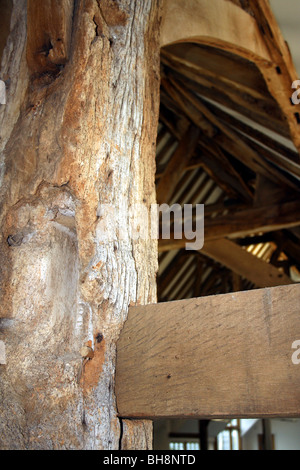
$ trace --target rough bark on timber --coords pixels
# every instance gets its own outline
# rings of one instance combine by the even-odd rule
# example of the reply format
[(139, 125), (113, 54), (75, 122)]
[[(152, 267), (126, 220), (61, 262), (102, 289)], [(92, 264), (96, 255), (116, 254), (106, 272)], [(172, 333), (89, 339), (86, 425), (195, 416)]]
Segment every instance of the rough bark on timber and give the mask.
[[(127, 442), (120, 444), (121, 427), (117, 414), (114, 391), (115, 345), (131, 304), (156, 302), (157, 241), (132, 239), (128, 210), (134, 203), (148, 207), (155, 202), (155, 145), (159, 100), (159, 0), (60, 0), (48, 0), (43, 2), (14, 0), (10, 36), (3, 56), (1, 74), (10, 78), (6, 106), (0, 106), (1, 245), (0, 249), (1, 291), (0, 340), (5, 343), (7, 365), (0, 365), (0, 449), (111, 449), (149, 446), (149, 424), (124, 423), (123, 438)], [(100, 238), (101, 215), (98, 208), (105, 203), (122, 208), (117, 221), (113, 240), (105, 243)], [(85, 346), (94, 350), (88, 362), (79, 354)], [(117, 235), (121, 228), (125, 236), (121, 242)]]

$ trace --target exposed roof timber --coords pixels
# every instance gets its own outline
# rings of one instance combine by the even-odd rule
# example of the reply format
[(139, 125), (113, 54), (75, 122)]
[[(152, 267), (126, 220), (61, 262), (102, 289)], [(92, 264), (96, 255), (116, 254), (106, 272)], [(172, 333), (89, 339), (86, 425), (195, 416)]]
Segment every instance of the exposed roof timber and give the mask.
[(252, 121), (266, 127), (271, 131), (276, 133), (285, 138), (289, 138), (290, 136), (288, 127), (285, 121), (281, 119), (277, 109), (274, 107), (267, 113), (264, 102), (264, 108), (261, 109), (248, 102), (246, 109), (238, 98), (227, 94), (225, 89), (221, 92), (214, 88), (208, 88), (193, 81), (185, 78), (182, 74), (166, 68), (166, 76), (170, 75), (177, 80), (185, 83), (188, 88), (201, 97), (219, 104), (226, 108), (229, 111), (235, 111), (235, 112), (248, 117)]
[[(171, 70), (174, 77), (183, 81), (189, 80), (189, 87), (195, 92), (201, 95), (219, 102), (226, 106), (248, 114), (254, 119), (263, 124), (265, 116), (269, 114), (270, 127), (286, 136), (290, 135), (289, 134), (288, 126), (283, 125), (283, 116), (274, 98), (266, 91), (262, 87), (259, 82), (259, 90), (256, 83), (251, 86), (245, 85), (237, 81), (237, 76), (228, 78), (216, 72), (212, 72), (205, 68), (195, 64), (190, 63), (174, 54), (168, 51), (161, 50), (161, 59), (163, 64), (168, 67), (166, 70), (167, 75)], [(220, 72), (223, 67), (220, 63)], [(224, 67), (229, 66), (224, 63)], [(219, 61), (219, 57), (215, 58)]]
[[(276, 205), (272, 204), (268, 206), (251, 207), (247, 209), (229, 213), (226, 215), (222, 215), (212, 218), (205, 218), (204, 223), (204, 237), (205, 241), (217, 240), (224, 237), (236, 238), (246, 236), (250, 233), (253, 234), (271, 232), (297, 226), (300, 226), (300, 201), (291, 201), (293, 202), (280, 203)], [(159, 240), (159, 252), (166, 251), (173, 249), (177, 249), (184, 248), (187, 241), (184, 236), (184, 230), (179, 233), (175, 233), (171, 240)], [(189, 222), (185, 219), (185, 223)]]
[[(222, 50), (230, 51), (238, 56), (246, 58), (256, 64), (264, 78), (270, 93), (275, 99), (284, 115), (291, 136), (298, 151), (300, 150), (300, 119), (291, 102), (291, 83), (298, 78), (289, 50), (286, 44), (267, 0), (249, 0), (247, 12), (242, 9), (232, 2), (223, 0), (204, 0), (198, 1), (192, 0), (188, 2), (181, 0), (164, 0), (164, 12), (162, 26), (162, 45), (186, 41), (209, 45)], [(235, 24), (234, 28), (229, 26)]]
[(236, 168), (225, 154), (220, 147), (212, 144), (208, 139), (202, 138), (198, 145), (202, 150), (202, 154), (199, 159), (202, 163), (203, 167), (210, 176), (226, 191), (228, 195), (234, 195), (238, 196), (245, 201), (253, 201), (253, 192), (244, 180), (240, 172), (238, 172)]
[[(274, 138), (269, 136), (266, 128), (264, 132), (257, 128), (257, 123), (252, 122), (252, 125), (242, 120), (242, 117), (239, 119), (233, 115), (229, 112), (224, 111), (223, 109), (211, 102), (209, 102), (202, 98), (209, 110), (219, 118), (222, 121), (235, 129), (248, 136), (279, 154), (283, 158), (281, 159), (287, 160), (295, 165), (295, 167), (300, 167), (300, 162), (299, 155), (297, 152), (278, 140)], [(267, 124), (269, 121), (264, 120), (264, 124)]]
[(169, 202), (171, 196), (181, 176), (181, 171), (183, 170), (195, 151), (200, 135), (200, 129), (194, 126), (190, 126), (181, 141), (174, 153), (163, 174), (162, 175), (157, 188), (157, 199), (159, 203), (164, 203)]
[(248, 0), (249, 5), (253, 13), (264, 41), (268, 49), (271, 59), (272, 57), (273, 62), (278, 64), (278, 66), (282, 67), (281, 71), (281, 75), (285, 75), (288, 80), (288, 83), (291, 83), (297, 75), (288, 45), (284, 39), (268, 0)]
[(258, 2), (255, 0), (249, 0), (250, 5), (255, 15), (262, 36), (268, 48), (273, 62), (275, 66), (276, 74), (271, 67), (261, 67), (261, 71), (265, 79), (270, 92), (277, 101), (286, 117), (289, 126), (291, 137), (295, 144), (296, 148), (300, 151), (300, 135), (299, 137), (300, 124), (299, 119), (290, 98), (290, 92), (292, 83), (298, 78), (296, 70), (292, 60), (289, 48), (282, 35), (272, 11), (268, 0), (261, 0)]
[(289, 276), (281, 272), (271, 264), (261, 260), (233, 242), (225, 239), (222, 239), (214, 241), (207, 241), (201, 251), (204, 254), (225, 266), (229, 269), (254, 283), (255, 286), (260, 287), (270, 287), (280, 285), (286, 285), (291, 284), (291, 280)]
[[(300, 180), (300, 159), (298, 162), (292, 161), (288, 158), (286, 158), (280, 154), (274, 152), (264, 145), (254, 141), (245, 134), (240, 132), (235, 129), (240, 139), (256, 151), (259, 156), (264, 157), (265, 161), (275, 164), (278, 169), (279, 167), (283, 174), (285, 173), (288, 178), (292, 177), (294, 190), (300, 188), (300, 181), (296, 182), (295, 177)], [(287, 151), (284, 155), (288, 155)], [(287, 183), (287, 187), (291, 184)]]
[[(243, 55), (261, 58), (265, 60), (270, 60), (269, 52), (264, 41), (260, 40), (255, 41), (252, 39), (258, 35), (258, 26), (254, 18), (228, 1), (220, 0), (190, 0), (187, 2), (183, 0), (163, 0), (163, 11), (161, 29), (161, 46), (163, 47), (169, 44), (185, 41), (202, 41), (207, 43), (222, 44), (239, 51)], [(231, 24), (235, 24), (233, 29)]]
[[(232, 272), (242, 277), (242, 288), (253, 288), (255, 281), (255, 268), (262, 287), (271, 274), (273, 285), (291, 282), (291, 268), (300, 265), (300, 252), (296, 249), (299, 242), (292, 233), (300, 228), (298, 218), (299, 208), (297, 204), (300, 187), (300, 165), (298, 149), (300, 136), (295, 107), (291, 105), (291, 83), (295, 73), (287, 47), (263, 0), (258, 11), (247, 2), (223, 0), (172, 1), (166, 0), (170, 12), (174, 13), (169, 33), (184, 42), (175, 42), (162, 50), (161, 123), (173, 137), (174, 141), (180, 143), (191, 123), (202, 131), (194, 154), (181, 165), (175, 186), (167, 190), (173, 193), (168, 203), (204, 203), (209, 200), (212, 205), (205, 208), (205, 244), (197, 265), (195, 252), (188, 255), (196, 260), (182, 270), (185, 280), (177, 286), (175, 298), (206, 293), (227, 292), (234, 289)], [(240, 33), (239, 28), (243, 21), (251, 26), (255, 32), (246, 46), (234, 41)], [(156, 180), (158, 184), (175, 154), (173, 149), (168, 162), (158, 150)], [(185, 244), (184, 240), (159, 241), (160, 250), (171, 249), (167, 254), (177, 253)], [(224, 28), (229, 28), (235, 14), (243, 20), (237, 25), (238, 31), (216, 31), (220, 21), (226, 17)], [(218, 250), (208, 253), (212, 238), (218, 246), (226, 244), (230, 251), (222, 257)], [(160, 271), (158, 278), (160, 300), (172, 300), (173, 287), (163, 292), (159, 286), (163, 275)], [(166, 255), (163, 262), (165, 275), (176, 274), (176, 262), (169, 272), (170, 257)], [(237, 243), (247, 246), (247, 251), (223, 238), (216, 237), (238, 237)], [(201, 34), (191, 37), (196, 23)], [(178, 29), (174, 28), (176, 13), (181, 24)], [(229, 43), (224, 39), (225, 34), (233, 34)], [(208, 256), (217, 261), (207, 266)], [(209, 35), (202, 34), (206, 27), (211, 30)], [(230, 199), (234, 203), (231, 209), (227, 205)], [(253, 264), (253, 258), (264, 264)], [(184, 18), (189, 18), (189, 23), (184, 25)], [(185, 30), (188, 36), (179, 38)], [(287, 243), (282, 243), (282, 233)], [(264, 51), (260, 54), (253, 47)], [(222, 202), (217, 202), (217, 194)]]
[(215, 128), (214, 143), (217, 144), (255, 172), (262, 174), (275, 181), (279, 181), (295, 190), (299, 190), (299, 183), (293, 181), (293, 179), (285, 175), (260, 155), (237, 134), (236, 131), (220, 120), (212, 113), (200, 97), (195, 95), (184, 87), (183, 84), (171, 78), (167, 80), (163, 78), (162, 83), (164, 88), (169, 94), (182, 108), (186, 114), (196, 125), (200, 126), (203, 132), (207, 137), (211, 137), (211, 134)]
[(300, 3), (293, 0), (285, 0), (284, 2), (281, 0), (269, 0), (272, 10), (276, 17), (278, 24), (283, 35), (288, 44), (289, 49), (291, 50), (293, 61), (299, 76), (300, 76), (300, 62), (299, 39), (299, 27), (300, 7)]

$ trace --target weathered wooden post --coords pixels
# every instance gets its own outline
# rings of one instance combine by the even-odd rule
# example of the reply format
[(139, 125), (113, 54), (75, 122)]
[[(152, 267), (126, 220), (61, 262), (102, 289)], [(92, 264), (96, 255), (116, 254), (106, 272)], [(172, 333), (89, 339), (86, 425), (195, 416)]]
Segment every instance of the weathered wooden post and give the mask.
[[(159, 102), (159, 2), (155, 0), (77, 0), (18, 1), (13, 6), (10, 33), (2, 60), (1, 76), (8, 80), (7, 104), (0, 107), (1, 192), (1, 294), (0, 339), (5, 346), (6, 365), (0, 365), (0, 449), (139, 449), (151, 446), (152, 423), (120, 422), (117, 416), (114, 391), (115, 345), (131, 304), (145, 304), (156, 300), (157, 241), (135, 240), (131, 237), (128, 210), (134, 203), (148, 208), (155, 200), (155, 147)], [(109, 204), (120, 210), (114, 233), (105, 242), (101, 237), (101, 205)], [(117, 233), (121, 228), (125, 235), (120, 242)]]

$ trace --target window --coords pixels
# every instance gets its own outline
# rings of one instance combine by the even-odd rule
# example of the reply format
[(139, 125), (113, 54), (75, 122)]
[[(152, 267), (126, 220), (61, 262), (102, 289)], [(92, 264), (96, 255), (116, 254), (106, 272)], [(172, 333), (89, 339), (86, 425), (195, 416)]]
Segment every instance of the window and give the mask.
[(170, 450), (185, 450), (189, 451), (200, 450), (200, 447), (198, 442), (184, 441), (177, 441), (173, 442), (170, 442), (169, 446)]
[(241, 450), (240, 427), (240, 420), (232, 420), (227, 426), (225, 430), (218, 434), (217, 439), (217, 450)]

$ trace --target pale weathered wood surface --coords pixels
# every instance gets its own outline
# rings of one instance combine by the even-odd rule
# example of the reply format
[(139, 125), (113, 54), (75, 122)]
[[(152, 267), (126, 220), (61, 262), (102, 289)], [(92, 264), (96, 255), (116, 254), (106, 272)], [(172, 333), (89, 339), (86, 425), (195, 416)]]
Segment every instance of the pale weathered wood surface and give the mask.
[(142, 307), (132, 307), (118, 343), (116, 386), (118, 412), (120, 416), (145, 418), (180, 417), (205, 418), (230, 417), (296, 417), (300, 415), (300, 367), (292, 363), (292, 343), (300, 337), (300, 318), (299, 314), (300, 286), (294, 285), (166, 303)]
[[(150, 424), (136, 428), (133, 423), (121, 432), (122, 426), (117, 416), (114, 391), (115, 345), (131, 303), (151, 303), (156, 301), (157, 242), (148, 236), (146, 240), (133, 240), (128, 207), (149, 207), (155, 202), (155, 149), (159, 104), (159, 28), (160, 6), (158, 0), (123, 0), (116, 2), (108, 0), (19, 0), (14, 3), (11, 32), (2, 59), (0, 78), (8, 77), (7, 104), (0, 107), (0, 225), (0, 317), (10, 322), (8, 327), (0, 329), (0, 340), (6, 344), (6, 363), (0, 369), (0, 450), (116, 450), (123, 447), (122, 436), (126, 439), (128, 449), (133, 441), (135, 447), (145, 444)], [(116, 209), (115, 226), (111, 228), (110, 239), (103, 237), (101, 209), (104, 204)], [(89, 358), (83, 352), (87, 347), (91, 349)]]

